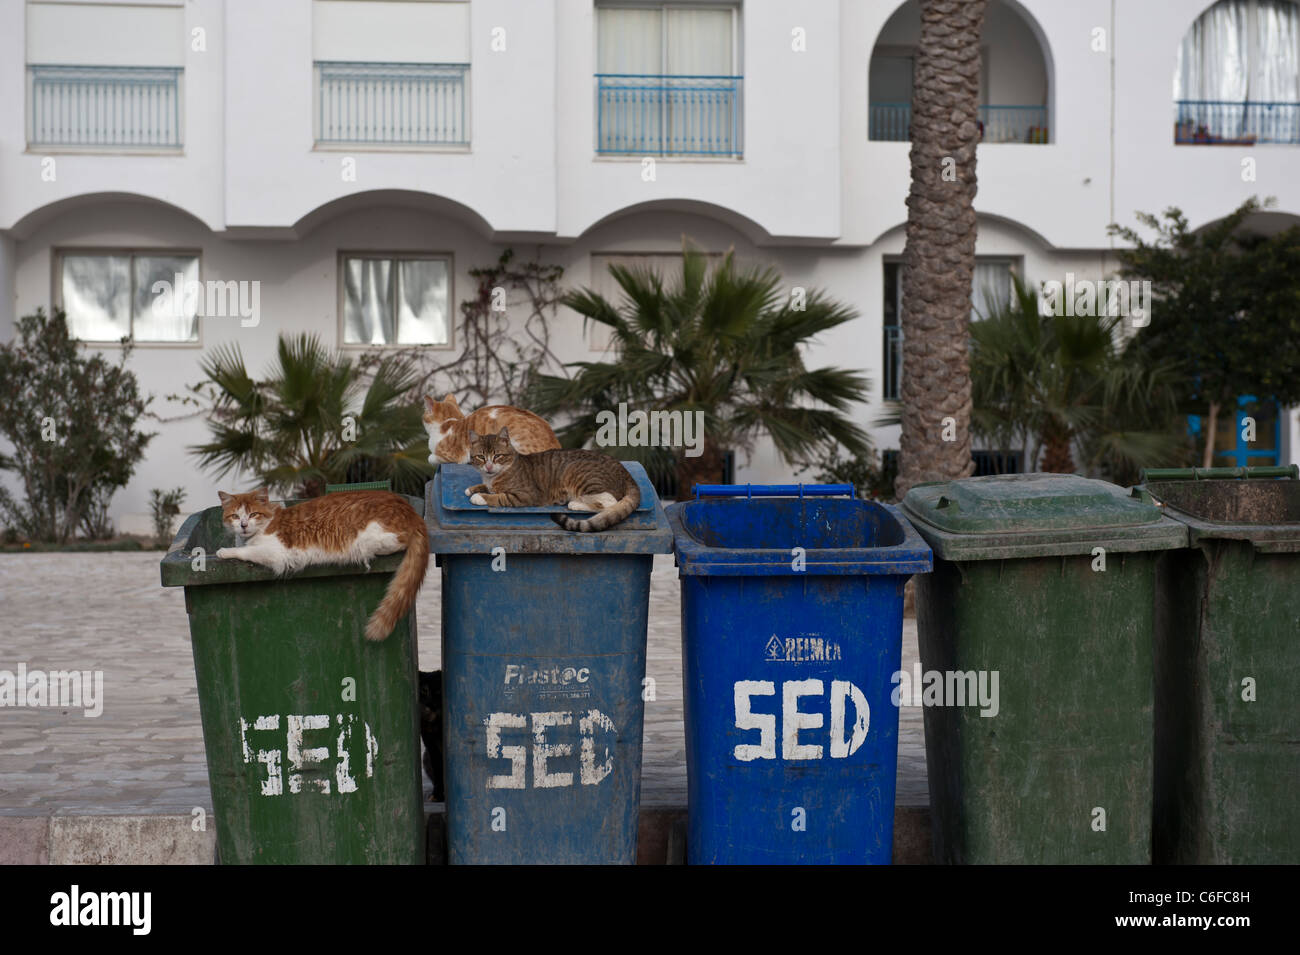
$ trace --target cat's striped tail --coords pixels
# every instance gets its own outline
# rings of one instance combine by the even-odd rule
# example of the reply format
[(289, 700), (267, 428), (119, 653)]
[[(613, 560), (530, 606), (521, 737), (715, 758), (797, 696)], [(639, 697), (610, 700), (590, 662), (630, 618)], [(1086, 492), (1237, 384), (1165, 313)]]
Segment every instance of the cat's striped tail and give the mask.
[(429, 560), (429, 548), (427, 528), (423, 520), (411, 509), (411, 519), (401, 531), (405, 538), (406, 548), (405, 555), (391, 581), (381, 602), (368, 621), (364, 634), (368, 640), (377, 641), (385, 639), (411, 608), (424, 580)]
[(629, 479), (627, 492), (613, 505), (600, 511), (592, 518), (580, 520), (562, 514), (551, 514), (552, 519), (566, 530), (580, 532), (595, 532), (602, 531), (627, 519), (639, 506), (641, 499), (639, 488), (634, 480)]

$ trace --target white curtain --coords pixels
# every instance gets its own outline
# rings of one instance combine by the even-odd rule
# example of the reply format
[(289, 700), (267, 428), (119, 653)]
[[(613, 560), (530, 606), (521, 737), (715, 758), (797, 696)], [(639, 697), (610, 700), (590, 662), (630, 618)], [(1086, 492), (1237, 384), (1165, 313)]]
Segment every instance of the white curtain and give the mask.
[(115, 341), (130, 335), (131, 295), (130, 256), (64, 255), (61, 261), (61, 296), (70, 334), (76, 338), (88, 341)]
[(1175, 100), (1213, 100), (1239, 102), (1246, 100), (1248, 86), (1247, 55), (1247, 30), (1250, 0), (1221, 0), (1199, 17), (1185, 35), (1179, 50), (1173, 93)]
[[(175, 342), (198, 341), (197, 313), (200, 297), (206, 298), (203, 287), (197, 286), (199, 259), (193, 256), (151, 256), (137, 255), (133, 261), (134, 304), (133, 337), (138, 341), (166, 341)], [(223, 318), (239, 317), (240, 297), (237, 293), (223, 297), (227, 315), (217, 316)], [(159, 281), (167, 284), (156, 296), (153, 288)], [(198, 294), (192, 297), (188, 294), (192, 289), (190, 282), (198, 288)], [(182, 283), (177, 287), (177, 275)]]
[(658, 9), (607, 7), (597, 7), (597, 72), (604, 74), (640, 74), (657, 75), (662, 73), (663, 41), (662, 11)]
[(1300, 5), (1282, 0), (1261, 0), (1258, 5), (1255, 36), (1255, 59), (1258, 69), (1252, 83), (1250, 99), (1267, 102), (1300, 102)]
[(1011, 290), (1010, 265), (1009, 261), (982, 261), (976, 260), (972, 289), (972, 302), (971, 321), (977, 321), (987, 316), (992, 312), (1005, 307), (1010, 303)]
[(394, 310), (392, 306), (391, 260), (382, 259), (350, 258), (345, 261), (345, 279), (344, 288), (345, 344), (389, 344), (397, 342), (394, 326)]
[(1194, 22), (1180, 45), (1173, 87), (1174, 101), (1209, 101), (1178, 106), (1178, 122), (1185, 127), (1179, 134), (1184, 137), (1204, 129), (1210, 136), (1230, 138), (1252, 136), (1262, 141), (1289, 141), (1294, 136), (1295, 108), (1246, 107), (1244, 103), (1300, 103), (1300, 6), (1290, 0), (1221, 0)]
[(732, 36), (732, 12), (728, 9), (697, 9), (597, 7), (597, 72), (610, 74), (687, 75), (733, 75)]
[(699, 10), (667, 9), (665, 13), (667, 34), (666, 62), (664, 72), (676, 76), (733, 76), (732, 55), (732, 12), (726, 9), (703, 9)]
[(427, 260), (405, 260), (399, 262), (398, 287), (398, 313), (397, 318), (398, 342), (402, 344), (445, 344), (449, 342), (447, 310), (449, 305), (448, 284), (448, 264), (446, 260), (431, 259)]

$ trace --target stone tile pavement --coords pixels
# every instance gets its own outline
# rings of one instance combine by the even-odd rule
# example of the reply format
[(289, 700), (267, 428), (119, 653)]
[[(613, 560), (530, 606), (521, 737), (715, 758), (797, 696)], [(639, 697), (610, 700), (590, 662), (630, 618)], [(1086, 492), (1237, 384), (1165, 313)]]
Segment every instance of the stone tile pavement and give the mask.
[[(194, 807), (211, 808), (183, 591), (159, 586), (160, 552), (96, 554), (0, 554), (0, 669), (13, 671), (21, 661), (30, 668), (104, 670), (104, 711), (97, 719), (52, 708), (0, 708), (0, 815), (82, 815), (189, 814)], [(659, 556), (652, 577), (647, 674), (656, 680), (656, 700), (647, 704), (643, 766), (643, 805), (648, 808), (686, 806), (686, 779), (682, 713), (680, 626), (677, 579), (671, 556)], [(921, 710), (901, 710), (897, 805), (906, 807), (927, 805)], [(432, 572), (418, 603), (421, 670), (439, 667), (439, 578)], [(915, 620), (908, 618), (904, 630), (904, 670), (917, 658)]]

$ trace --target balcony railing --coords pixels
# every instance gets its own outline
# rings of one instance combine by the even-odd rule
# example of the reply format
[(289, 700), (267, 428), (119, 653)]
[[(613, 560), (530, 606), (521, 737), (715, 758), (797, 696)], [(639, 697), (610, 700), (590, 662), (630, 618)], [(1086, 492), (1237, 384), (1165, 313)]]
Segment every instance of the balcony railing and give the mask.
[(468, 64), (360, 63), (332, 61), (316, 61), (318, 108), (316, 142), (323, 144), (356, 145), (469, 146), (467, 107)]
[(1175, 144), (1253, 145), (1258, 144), (1300, 144), (1300, 102), (1238, 102), (1203, 100), (1180, 100), (1175, 103)]
[[(979, 107), (978, 111), (982, 143), (1016, 143), (1043, 144), (1049, 142), (1046, 107), (1019, 105), (987, 105)], [(875, 102), (869, 106), (869, 139), (876, 141), (910, 141), (911, 104), (903, 102)]]
[(28, 65), (30, 105), (28, 121), (28, 145), (35, 147), (86, 147), (164, 149), (182, 146), (180, 94), (181, 68), (50, 65)]
[(736, 157), (742, 156), (742, 80), (741, 76), (677, 76), (638, 74), (596, 74), (597, 153), (613, 155), (686, 155)]

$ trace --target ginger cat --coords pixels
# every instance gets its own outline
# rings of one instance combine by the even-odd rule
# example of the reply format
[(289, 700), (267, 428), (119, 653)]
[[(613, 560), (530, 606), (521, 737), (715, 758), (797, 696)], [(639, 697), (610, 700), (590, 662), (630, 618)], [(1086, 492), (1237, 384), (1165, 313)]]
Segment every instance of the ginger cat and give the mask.
[(407, 552), (382, 599), (366, 625), (365, 635), (368, 640), (384, 640), (411, 607), (423, 582), (430, 557), (426, 523), (402, 496), (386, 491), (342, 492), (315, 498), (287, 508), (269, 500), (266, 488), (241, 494), (220, 493), (223, 524), (233, 531), (239, 546), (218, 548), (215, 557), (248, 561), (265, 566), (282, 575), (313, 565), (363, 563), (367, 568), (374, 557), (403, 550)]
[(426, 395), (426, 410), (423, 416), (424, 425), (429, 436), (429, 463), (469, 464), (469, 430), (494, 433), (502, 428), (508, 428), (512, 432), (511, 444), (518, 453), (529, 454), (562, 447), (553, 431), (542, 418), (526, 410), (504, 405), (485, 406), (465, 417), (453, 395), (449, 394), (440, 402)]
[(499, 433), (485, 436), (469, 430), (471, 464), (478, 470), (485, 483), (465, 489), (472, 503), (478, 505), (515, 507), (566, 504), (573, 511), (598, 511), (595, 517), (580, 520), (561, 515), (550, 515), (556, 523), (570, 531), (588, 532), (604, 530), (626, 519), (640, 504), (641, 496), (637, 483), (617, 459), (599, 452), (579, 449), (549, 450), (533, 454), (521, 454), (515, 451), (507, 429), (503, 428)]

